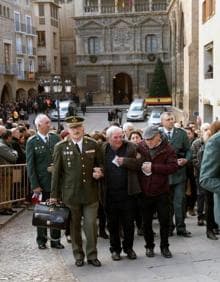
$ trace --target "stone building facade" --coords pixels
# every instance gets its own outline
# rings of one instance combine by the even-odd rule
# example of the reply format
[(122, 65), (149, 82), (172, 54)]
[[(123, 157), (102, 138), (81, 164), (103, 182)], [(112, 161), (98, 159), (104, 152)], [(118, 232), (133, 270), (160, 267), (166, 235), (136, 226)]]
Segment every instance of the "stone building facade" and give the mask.
[(161, 59), (163, 63), (169, 85), (171, 85), (170, 50), (170, 34), (169, 23), (167, 15), (167, 9), (169, 2), (166, 0), (162, 1), (152, 0), (146, 1), (136, 0), (130, 1), (126, 0), (122, 1), (110, 0), (97, 0), (91, 1), (79, 0), (75, 2), (75, 15), (74, 19), (75, 23), (76, 41), (76, 81), (78, 93), (82, 99), (86, 93), (92, 95), (93, 102), (103, 104), (125, 104), (129, 103), (136, 97), (147, 97), (157, 58)]
[(220, 120), (220, 102), (219, 85), (220, 63), (219, 51), (220, 45), (220, 39), (218, 33), (220, 22), (220, 2), (215, 0), (199, 0), (199, 35), (200, 33), (199, 42), (199, 109), (200, 115), (202, 122), (212, 122), (216, 120)]
[(198, 114), (198, 93), (199, 89), (198, 78), (199, 61), (198, 50), (199, 46), (198, 42), (199, 38), (198, 17), (199, 9), (199, 5), (198, 1), (190, 0), (171, 0), (168, 12), (170, 31), (171, 69), (172, 73), (171, 84), (171, 89), (173, 100), (173, 105), (184, 110), (185, 116), (185, 121), (189, 120), (196, 121), (196, 117)]
[(5, 103), (26, 98), (36, 91), (35, 84), (36, 64), (35, 31), (33, 23), (34, 19), (33, 18), (30, 1), (8, 1), (0, 0), (0, 27), (1, 25), (0, 34), (0, 99), (1, 103)]

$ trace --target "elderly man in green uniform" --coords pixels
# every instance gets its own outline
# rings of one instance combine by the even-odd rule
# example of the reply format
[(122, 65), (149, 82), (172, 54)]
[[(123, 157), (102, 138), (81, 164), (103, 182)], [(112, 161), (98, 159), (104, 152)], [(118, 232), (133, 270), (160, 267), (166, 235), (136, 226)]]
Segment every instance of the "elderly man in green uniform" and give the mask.
[(71, 209), (71, 233), (73, 253), (75, 260), (75, 265), (79, 267), (83, 266), (85, 254), (82, 244), (81, 223), (83, 217), (83, 227), (86, 238), (86, 249), (87, 263), (97, 267), (101, 266), (101, 262), (97, 259), (97, 227), (96, 223), (98, 204), (98, 192), (97, 179), (102, 176), (101, 170), (98, 166), (99, 154), (98, 145), (95, 140), (84, 136), (83, 118), (75, 116), (66, 118), (69, 134), (67, 139), (57, 144), (54, 151), (54, 167), (52, 179), (52, 185), (51, 202), (61, 201)]
[[(51, 184), (51, 173), (52, 157), (55, 144), (60, 141), (58, 135), (49, 132), (51, 127), (51, 121), (47, 116), (43, 114), (39, 114), (35, 120), (35, 125), (37, 129), (37, 134), (30, 138), (29, 137), (26, 147), (27, 170), (28, 175), (33, 192), (40, 195), (42, 192), (42, 201), (45, 201), (50, 198)], [(37, 241), (39, 249), (46, 249), (47, 235), (47, 228), (37, 227)], [(54, 248), (61, 249), (65, 247), (60, 243), (60, 231), (53, 229), (50, 230), (52, 240), (51, 241), (51, 247)]]

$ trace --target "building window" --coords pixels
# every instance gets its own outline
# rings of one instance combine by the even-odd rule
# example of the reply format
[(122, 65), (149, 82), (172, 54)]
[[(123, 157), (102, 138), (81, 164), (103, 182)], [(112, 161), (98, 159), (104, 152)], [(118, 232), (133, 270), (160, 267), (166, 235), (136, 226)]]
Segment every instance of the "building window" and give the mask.
[(20, 59), (17, 59), (17, 75), (19, 79), (24, 79), (24, 60), (22, 58), (18, 58)]
[(57, 56), (54, 56), (54, 72), (57, 73), (58, 67), (58, 60)]
[(153, 53), (157, 52), (158, 48), (158, 44), (157, 37), (155, 34), (148, 34), (145, 38), (145, 51), (148, 53)]
[(50, 9), (51, 17), (57, 19), (58, 19), (58, 10), (56, 6), (52, 5), (51, 4)]
[(44, 4), (39, 4), (38, 9), (39, 7), (39, 17), (44, 17), (45, 15), (44, 8)]
[(0, 5), (0, 15), (2, 15), (2, 5)]
[(23, 53), (22, 50), (22, 39), (19, 35), (19, 33), (16, 37), (16, 53), (18, 54), (22, 54)]
[(96, 75), (87, 75), (86, 79), (87, 81), (87, 91), (90, 92), (95, 92), (99, 90), (99, 77)]
[(84, 6), (85, 12), (98, 12), (98, 0), (86, 0), (85, 3), (85, 8)]
[(31, 56), (33, 55), (33, 42), (32, 38), (28, 38), (27, 41), (27, 54)]
[(28, 69), (29, 74), (30, 73), (34, 73), (34, 60), (32, 59), (29, 60)]
[(16, 12), (15, 13), (14, 15), (15, 19), (15, 31), (20, 31), (20, 14)]
[(54, 49), (57, 49), (57, 33), (55, 32), (53, 32), (53, 43)]
[(5, 69), (6, 73), (9, 73), (10, 72), (11, 58), (11, 45), (6, 43), (4, 43), (4, 59)]
[(47, 63), (46, 56), (38, 56), (38, 68), (39, 72), (43, 72), (47, 71), (48, 68)]
[(7, 6), (7, 17), (10, 18), (10, 10)]
[(37, 44), (37, 46), (40, 47), (46, 47), (46, 40), (45, 31), (37, 31), (37, 41), (38, 39)]
[(207, 79), (212, 79), (214, 75), (213, 62), (213, 42), (210, 42), (210, 43), (204, 46), (204, 78)]
[(215, 13), (215, 0), (204, 0), (202, 4), (202, 17), (203, 23), (210, 19)]
[(98, 37), (90, 37), (88, 40), (88, 54), (98, 54), (100, 50), (99, 41)]
[(26, 32), (29, 34), (31, 34), (32, 29), (31, 31), (32, 24), (32, 21), (30, 16), (26, 16)]

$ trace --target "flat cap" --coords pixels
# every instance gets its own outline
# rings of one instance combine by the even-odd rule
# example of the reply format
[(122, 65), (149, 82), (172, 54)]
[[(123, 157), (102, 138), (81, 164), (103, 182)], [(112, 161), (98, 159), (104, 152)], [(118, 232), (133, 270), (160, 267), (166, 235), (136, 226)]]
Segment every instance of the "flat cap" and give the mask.
[(69, 128), (74, 128), (82, 125), (84, 120), (84, 118), (77, 116), (70, 116), (66, 118), (65, 121), (67, 124)]
[(152, 139), (156, 134), (160, 133), (159, 128), (158, 126), (152, 125), (150, 126), (149, 126), (144, 129), (143, 136), (144, 139)]

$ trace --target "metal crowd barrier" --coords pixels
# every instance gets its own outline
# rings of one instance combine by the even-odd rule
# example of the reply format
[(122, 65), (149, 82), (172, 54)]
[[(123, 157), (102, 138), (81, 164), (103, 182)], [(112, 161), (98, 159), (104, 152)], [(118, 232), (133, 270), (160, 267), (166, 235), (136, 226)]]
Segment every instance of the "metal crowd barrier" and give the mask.
[(0, 165), (0, 208), (10, 204), (25, 201), (27, 196), (29, 193), (29, 183), (27, 173), (26, 164), (19, 164), (13, 165), (9, 164), (11, 165)]

